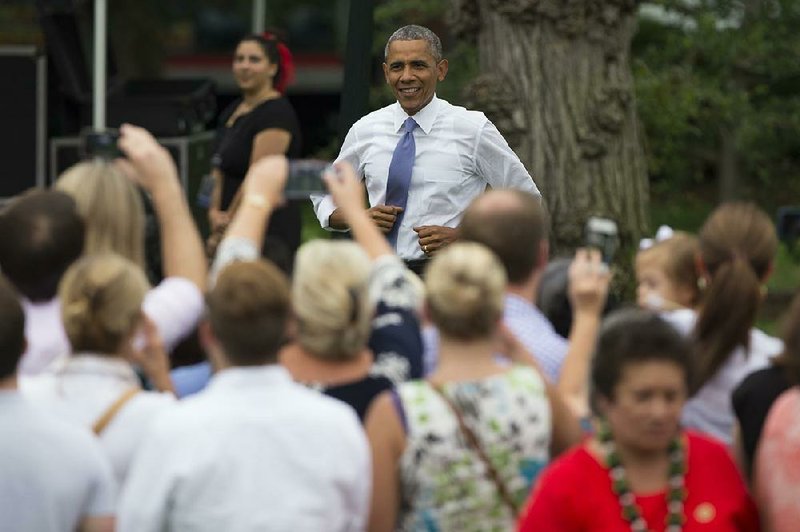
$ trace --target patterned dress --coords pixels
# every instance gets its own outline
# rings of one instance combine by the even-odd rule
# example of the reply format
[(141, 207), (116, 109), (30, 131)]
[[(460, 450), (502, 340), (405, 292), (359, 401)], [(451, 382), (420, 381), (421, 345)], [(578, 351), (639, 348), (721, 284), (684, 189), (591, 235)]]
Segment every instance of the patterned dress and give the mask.
[[(400, 530), (433, 531), (510, 530), (515, 526), (516, 518), (500, 496), (496, 485), (487, 474), (485, 465), (464, 438), (454, 413), (427, 381), (414, 381), (400, 385), (398, 391), (407, 429), (407, 444), (400, 462), (402, 497), (398, 526)], [(529, 492), (535, 478), (548, 461), (551, 432), (551, 413), (543, 379), (534, 369), (520, 366), (511, 369), (503, 374), (475, 381), (451, 383), (444, 386), (444, 392), (461, 412), (465, 422), (474, 433), (520, 509)]]

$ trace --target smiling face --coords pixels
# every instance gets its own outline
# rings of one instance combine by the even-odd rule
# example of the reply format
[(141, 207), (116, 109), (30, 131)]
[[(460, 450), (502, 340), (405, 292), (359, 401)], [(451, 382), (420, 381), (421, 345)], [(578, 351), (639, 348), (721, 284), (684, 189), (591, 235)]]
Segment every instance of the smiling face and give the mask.
[(414, 40), (408, 41), (398, 40), (390, 43), (386, 60), (383, 66), (386, 81), (391, 87), (400, 105), (408, 115), (412, 116), (428, 104), (432, 100), (437, 83), (445, 79), (448, 68), (447, 60), (442, 60), (437, 63), (426, 40)]
[(684, 370), (676, 363), (664, 360), (651, 360), (631, 363), (623, 368), (619, 380), (614, 389), (613, 398), (600, 398), (600, 408), (608, 422), (618, 445), (646, 452), (659, 452), (665, 450), (678, 432), (681, 412), (687, 398), (686, 377)]
[(258, 92), (267, 86), (272, 87), (273, 78), (277, 71), (277, 66), (269, 61), (262, 46), (254, 41), (243, 41), (238, 45), (234, 55), (232, 68), (234, 76), (239, 87), (244, 93)]

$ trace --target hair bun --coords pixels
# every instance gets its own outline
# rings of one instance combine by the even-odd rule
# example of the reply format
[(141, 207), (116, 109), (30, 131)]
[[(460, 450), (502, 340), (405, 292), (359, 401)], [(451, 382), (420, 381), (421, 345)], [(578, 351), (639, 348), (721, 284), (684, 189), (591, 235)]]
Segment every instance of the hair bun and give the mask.
[(83, 296), (70, 301), (66, 304), (62, 304), (62, 313), (64, 321), (71, 319), (79, 318), (88, 315), (90, 310), (89, 297)]

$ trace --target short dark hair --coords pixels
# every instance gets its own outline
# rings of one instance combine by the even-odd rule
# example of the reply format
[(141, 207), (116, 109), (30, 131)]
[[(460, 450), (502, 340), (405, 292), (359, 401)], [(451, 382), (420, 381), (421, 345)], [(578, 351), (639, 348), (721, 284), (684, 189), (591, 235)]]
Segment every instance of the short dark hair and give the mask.
[(557, 333), (567, 339), (571, 329), (573, 319), (572, 314), (572, 307), (569, 297), (569, 269), (573, 260), (565, 257), (551, 260), (544, 270), (538, 284), (535, 302), (536, 306), (549, 320)]
[[(496, 254), (505, 268), (509, 284), (523, 283), (530, 275), (540, 260), (540, 243), (547, 235), (546, 218), (544, 209), (539, 198), (521, 190), (505, 190), (491, 191), (477, 198), (466, 210), (459, 227), (460, 239), (482, 243)], [(508, 194), (512, 199), (505, 208), (496, 208), (485, 205), (484, 199), (496, 194)]]
[(20, 360), (25, 350), (25, 318), (23, 310), (14, 289), (4, 276), (0, 275), (0, 316), (3, 316), (0, 320), (0, 379), (4, 379), (15, 375)]
[(614, 400), (614, 391), (625, 368), (633, 364), (654, 361), (661, 361), (674, 363), (684, 372), (687, 392), (690, 390), (694, 373), (692, 359), (691, 343), (671, 325), (654, 312), (633, 308), (626, 308), (611, 313), (602, 325), (592, 361), (591, 376), (592, 393), (591, 398), (592, 407), (597, 413), (597, 399), (601, 397)]
[(47, 301), (55, 297), (59, 281), (68, 267), (81, 256), (84, 247), (85, 227), (84, 222), (77, 210), (76, 203), (68, 194), (54, 190), (32, 189), (15, 199), (0, 216), (0, 266), (4, 273), (21, 294), (33, 302)]
[(221, 345), (230, 363), (236, 366), (253, 366), (276, 362), (278, 351), (284, 342), (286, 326), (290, 312), (290, 291), (287, 277), (273, 264), (260, 260), (233, 263), (223, 268), (217, 278), (216, 283), (206, 296), (208, 316), (212, 331)]
[(397, 41), (423, 40), (427, 42), (430, 53), (437, 63), (443, 59), (442, 45), (439, 37), (427, 27), (411, 24), (413, 25), (407, 25), (397, 29), (388, 39), (384, 49), (384, 61), (388, 58), (390, 43)]

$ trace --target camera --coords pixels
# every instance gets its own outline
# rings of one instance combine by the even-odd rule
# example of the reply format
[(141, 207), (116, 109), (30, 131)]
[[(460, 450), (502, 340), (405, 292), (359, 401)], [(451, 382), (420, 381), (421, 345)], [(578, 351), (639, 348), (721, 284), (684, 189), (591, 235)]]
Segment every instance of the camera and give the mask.
[(618, 229), (615, 221), (607, 218), (593, 216), (588, 219), (585, 229), (585, 243), (587, 247), (592, 247), (598, 249), (601, 253), (603, 262), (607, 264), (612, 262), (618, 246)]
[(326, 194), (327, 190), (323, 178), (325, 174), (330, 172), (337, 173), (336, 169), (329, 162), (320, 160), (308, 159), (303, 160), (290, 160), (287, 180), (284, 192), (284, 196), (288, 199), (308, 199), (311, 194)]
[(110, 160), (124, 156), (117, 144), (120, 137), (120, 132), (116, 129), (93, 130), (87, 129), (81, 132), (81, 154), (86, 159), (98, 157), (103, 159)]

